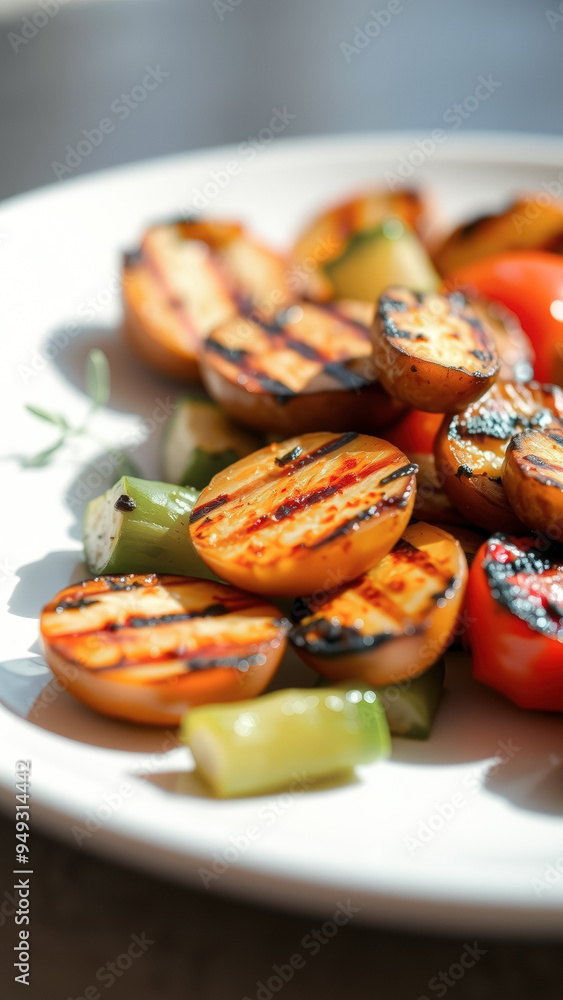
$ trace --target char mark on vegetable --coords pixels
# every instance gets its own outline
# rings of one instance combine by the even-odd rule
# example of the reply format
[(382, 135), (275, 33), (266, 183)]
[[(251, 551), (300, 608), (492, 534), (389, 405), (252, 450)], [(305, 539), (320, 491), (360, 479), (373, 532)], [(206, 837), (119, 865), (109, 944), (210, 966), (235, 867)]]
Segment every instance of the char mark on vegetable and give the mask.
[(54, 609), (56, 613), (60, 614), (68, 610), (78, 610), (91, 605), (100, 603), (98, 600), (92, 597), (83, 597), (74, 600), (72, 599), (66, 599), (58, 603)]
[(190, 517), (190, 524), (194, 523), (204, 517), (211, 513), (229, 501), (230, 497), (226, 494), (222, 494), (209, 502), (194, 508)]
[(112, 623), (106, 627), (110, 631), (117, 631), (126, 628), (141, 628), (172, 624), (203, 618), (221, 616), (229, 613), (229, 609), (224, 604), (215, 604), (198, 611), (171, 613), (151, 617), (135, 616), (130, 617), (122, 623)]
[(280, 467), (282, 467), (293, 461), (297, 458), (302, 454), (302, 449), (298, 444), (290, 451), (280, 458), (278, 457), (275, 458), (275, 463)]
[(381, 480), (379, 485), (384, 486), (389, 484), (397, 479), (419, 473), (419, 466), (415, 463), (410, 463), (401, 467), (388, 475)]

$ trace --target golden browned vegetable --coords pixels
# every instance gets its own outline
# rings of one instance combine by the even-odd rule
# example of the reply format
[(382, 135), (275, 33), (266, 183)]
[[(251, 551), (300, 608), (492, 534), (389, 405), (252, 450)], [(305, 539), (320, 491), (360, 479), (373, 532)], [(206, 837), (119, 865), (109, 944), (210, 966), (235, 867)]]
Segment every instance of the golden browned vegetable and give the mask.
[(71, 694), (101, 713), (147, 724), (176, 724), (192, 705), (241, 700), (258, 695), (270, 682), (284, 651), (289, 623), (276, 608), (256, 597), (222, 584), (182, 576), (129, 574), (122, 576), (102, 576), (65, 588), (43, 609), (40, 625), (46, 659), (53, 672)]
[(526, 250), (536, 249), (563, 253), (563, 202), (551, 198), (544, 192), (532, 193), (517, 200), (503, 212), (479, 217), (457, 227), (434, 253), (434, 261), (441, 274), (446, 276), (459, 268), (484, 258), (508, 251), (521, 249)]
[(532, 529), (546, 533), (551, 540), (563, 541), (563, 422), (555, 421), (543, 429), (530, 429), (514, 436), (508, 446), (502, 474), (503, 485), (509, 502), (522, 522)]
[(393, 396), (418, 409), (434, 412), (456, 411), (483, 395), (498, 375), (500, 365), (492, 338), (460, 292), (447, 295), (421, 294), (399, 286), (388, 288), (380, 298), (372, 333), (374, 366), (385, 389)]
[(269, 322), (241, 314), (215, 329), (203, 344), (201, 359), (202, 378), (209, 392), (234, 419), (255, 429), (287, 435), (324, 429), (377, 431), (399, 415), (403, 406), (392, 400), (374, 377), (369, 330), (373, 307), (365, 303), (341, 302), (326, 306), (302, 302), (292, 306)]
[(332, 681), (359, 678), (377, 686), (419, 675), (440, 657), (451, 641), (467, 581), (467, 564), (461, 545), (452, 535), (438, 527), (420, 521), (408, 526), (397, 544), (379, 563), (350, 585), (328, 596), (301, 598), (296, 608), (301, 618), (290, 639), (306, 662)]
[(216, 326), (237, 313), (241, 298), (267, 318), (292, 300), (286, 280), (286, 270), (281, 259), (248, 236), (238, 224), (215, 222), (184, 222), (152, 227), (145, 234), (139, 252), (125, 257), (123, 274), (124, 332), (131, 347), (142, 360), (168, 375), (193, 381), (199, 378), (197, 360), (200, 341)]
[(327, 433), (308, 434), (271, 445), (243, 459), (218, 474), (202, 492), (190, 518), (190, 532), (195, 548), (202, 558), (220, 577), (259, 593), (293, 596), (333, 587), (362, 573), (390, 550), (408, 523), (416, 492), (415, 468), (397, 448), (379, 439), (350, 432), (339, 436)]
[[(367, 292), (367, 300), (373, 303), (378, 293), (370, 284), (379, 280), (376, 272), (371, 279), (365, 273), (364, 262), (375, 261), (378, 265), (376, 271), (387, 267), (387, 249), (381, 257), (381, 226), (388, 218), (398, 219), (414, 232), (407, 248), (405, 264), (410, 278), (422, 272), (423, 281), (436, 280), (430, 261), (424, 258), (424, 247), (412, 247), (416, 242), (415, 233), (423, 237), (427, 228), (425, 216), (427, 209), (423, 197), (416, 191), (404, 190), (393, 193), (385, 189), (374, 189), (324, 211), (310, 222), (295, 244), (291, 258), (291, 272), (302, 296), (318, 301), (327, 301), (340, 297), (363, 297), (363, 292)], [(343, 262), (344, 268), (333, 269), (337, 262)], [(348, 270), (348, 262), (355, 264)]]
[(529, 339), (523, 330), (516, 316), (500, 303), (479, 299), (470, 299), (471, 306), (483, 324), (492, 336), (500, 362), (499, 379), (506, 381), (527, 382), (533, 379), (535, 354)]
[(435, 453), (437, 469), (443, 473), (445, 490), (452, 503), (468, 520), (490, 531), (522, 531), (522, 525), (508, 502), (503, 486), (502, 471), (506, 450), (512, 437), (523, 430), (549, 424), (554, 416), (563, 417), (563, 391), (558, 387), (531, 382), (526, 384), (499, 381), (481, 399), (458, 414), (446, 416), (435, 439)]

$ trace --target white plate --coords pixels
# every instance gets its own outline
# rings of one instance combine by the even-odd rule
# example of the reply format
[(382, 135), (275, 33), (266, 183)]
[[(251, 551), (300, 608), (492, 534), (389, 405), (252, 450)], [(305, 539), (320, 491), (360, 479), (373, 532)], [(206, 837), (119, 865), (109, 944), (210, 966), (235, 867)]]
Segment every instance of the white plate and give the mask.
[[(472, 681), (463, 659), (450, 658), (446, 696), (432, 738), (427, 744), (396, 740), (391, 762), (362, 769), (356, 784), (224, 803), (206, 797), (189, 771), (189, 751), (171, 747), (173, 738), (100, 719), (48, 684), (51, 677), (37, 654), (37, 616), (42, 604), (81, 571), (79, 517), (85, 499), (106, 487), (99, 470), (89, 479), (80, 478), (81, 463), (97, 454), (85, 441), (44, 470), (22, 470), (12, 457), (3, 462), (4, 535), (0, 555), (0, 586), (10, 606), (2, 618), (0, 684), (0, 780), (3, 804), (13, 813), (15, 760), (31, 758), (33, 820), (72, 842), (202, 886), (201, 867), (212, 871), (211, 888), (328, 913), (349, 897), (360, 910), (360, 917), (429, 928), (560, 933), (563, 924), (563, 826), (562, 726), (560, 718), (524, 713)], [(263, 235), (284, 246), (311, 211), (360, 184), (380, 181), (385, 170), (396, 170), (400, 155), (416, 149), (414, 135), (277, 141), (251, 163), (230, 148), (124, 168), (51, 188), (7, 203), (0, 212), (3, 350), (2, 425), (12, 453), (30, 454), (53, 440), (52, 429), (23, 412), (24, 400), (79, 417), (88, 408), (81, 381), (84, 356), (92, 345), (101, 345), (110, 357), (114, 378), (113, 407), (96, 420), (97, 433), (117, 445), (139, 437), (139, 420), (179, 391), (145, 372), (126, 353), (114, 333), (120, 313), (117, 274), (120, 249), (132, 246), (146, 223), (177, 216), (229, 161), (237, 158), (242, 169), (210, 202), (209, 212), (243, 217)], [(410, 182), (431, 183), (448, 213), (455, 217), (503, 203), (513, 191), (554, 179), (563, 164), (563, 144), (553, 139), (454, 135), (413, 172)], [(135, 452), (146, 475), (156, 476), (158, 427)], [(511, 758), (491, 772), (501, 742), (513, 748)], [(38, 694), (40, 707), (32, 723), (25, 717)], [(88, 830), (84, 823), (97, 812), (101, 828)]]

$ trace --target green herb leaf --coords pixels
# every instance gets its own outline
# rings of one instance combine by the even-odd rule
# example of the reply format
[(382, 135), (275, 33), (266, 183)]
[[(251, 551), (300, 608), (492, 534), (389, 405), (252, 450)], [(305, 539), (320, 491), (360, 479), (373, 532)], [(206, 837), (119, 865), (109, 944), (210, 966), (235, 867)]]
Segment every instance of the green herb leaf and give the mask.
[(52, 457), (61, 447), (65, 443), (65, 439), (61, 437), (55, 444), (33, 456), (25, 459), (22, 464), (26, 467), (36, 468), (48, 465)]
[(51, 412), (30, 404), (26, 404), (26, 408), (29, 413), (39, 418), (64, 429), (68, 429), (68, 424), (65, 418), (62, 414)]
[(108, 359), (102, 350), (97, 347), (89, 351), (86, 360), (85, 373), (86, 391), (94, 403), (98, 406), (104, 406), (109, 402), (111, 387), (110, 369)]

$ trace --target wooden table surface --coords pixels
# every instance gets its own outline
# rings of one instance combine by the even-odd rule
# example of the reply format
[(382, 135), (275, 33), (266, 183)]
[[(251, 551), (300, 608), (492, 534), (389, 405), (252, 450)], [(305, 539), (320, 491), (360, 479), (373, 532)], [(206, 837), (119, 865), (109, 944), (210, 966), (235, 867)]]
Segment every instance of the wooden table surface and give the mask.
[[(14, 935), (13, 917), (0, 918), (0, 948), (3, 956), (0, 995), (8, 1000), (20, 995), (39, 1000), (99, 1000), (111, 988), (112, 1000), (268, 1000), (279, 994), (286, 1000), (428, 1000), (451, 994), (452, 1000), (560, 1000), (563, 993), (562, 943), (512, 942), (473, 936), (442, 937), (408, 934), (350, 922), (320, 946), (316, 955), (312, 946), (303, 947), (303, 939), (324, 924), (318, 917), (277, 912), (222, 898), (207, 891), (195, 891), (124, 868), (55, 842), (33, 831), (34, 870), (32, 913), (32, 982), (30, 988), (10, 986), (9, 962)], [(10, 821), (0, 818), (0, 858), (10, 857), (14, 833)], [(272, 993), (266, 982), (277, 975), (275, 966), (281, 966), (288, 981)], [(305, 955), (305, 964), (290, 976), (286, 966), (293, 954)], [(472, 952), (479, 958), (459, 977), (461, 957)], [(126, 956), (133, 940), (135, 957)], [(3, 883), (9, 885), (3, 862)]]

